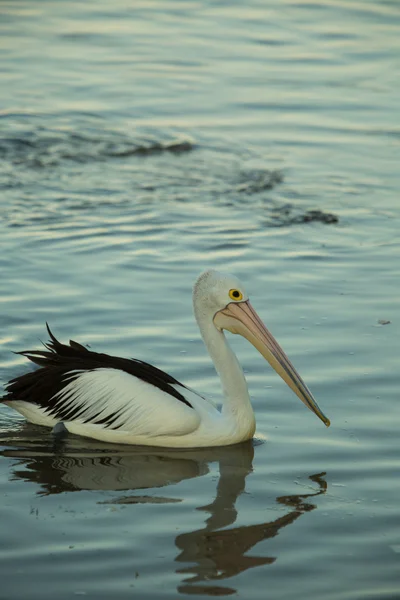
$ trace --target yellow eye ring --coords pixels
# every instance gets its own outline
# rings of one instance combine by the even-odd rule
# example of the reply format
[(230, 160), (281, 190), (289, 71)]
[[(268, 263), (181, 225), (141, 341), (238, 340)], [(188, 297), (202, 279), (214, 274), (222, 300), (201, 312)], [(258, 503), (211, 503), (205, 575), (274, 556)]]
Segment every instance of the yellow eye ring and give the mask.
[(235, 289), (231, 289), (230, 291), (229, 289), (229, 297), (234, 301), (240, 301), (243, 299), (243, 295), (239, 290)]

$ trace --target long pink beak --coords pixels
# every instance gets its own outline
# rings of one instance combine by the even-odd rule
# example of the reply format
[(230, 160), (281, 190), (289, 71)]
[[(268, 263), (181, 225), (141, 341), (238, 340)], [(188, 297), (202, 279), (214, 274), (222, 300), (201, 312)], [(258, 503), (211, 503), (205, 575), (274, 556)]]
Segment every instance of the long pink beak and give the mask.
[(248, 300), (244, 302), (234, 302), (230, 303), (223, 309), (215, 314), (214, 319), (214, 323), (218, 329), (225, 329), (235, 334), (239, 334), (246, 338), (264, 357), (287, 384), (308, 408), (318, 416), (328, 428), (330, 424), (329, 419), (323, 414), (316, 402), (312, 394), (298, 373), (281, 347), (265, 326)]

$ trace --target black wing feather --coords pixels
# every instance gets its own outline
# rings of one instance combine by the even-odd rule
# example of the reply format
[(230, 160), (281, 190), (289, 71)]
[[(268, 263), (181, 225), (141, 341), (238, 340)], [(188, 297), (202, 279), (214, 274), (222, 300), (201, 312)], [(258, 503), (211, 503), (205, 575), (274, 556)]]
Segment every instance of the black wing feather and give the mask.
[(151, 365), (140, 360), (117, 357), (89, 350), (77, 342), (70, 340), (69, 345), (63, 344), (57, 340), (46, 323), (47, 329), (50, 339), (45, 345), (46, 350), (23, 351), (16, 353), (24, 356), (40, 367), (34, 371), (27, 373), (11, 380), (6, 386), (6, 395), (0, 400), (4, 402), (16, 400), (22, 400), (35, 403), (43, 408), (56, 410), (58, 419), (66, 420), (71, 418), (71, 409), (63, 408), (54, 398), (71, 380), (71, 371), (90, 371), (101, 368), (108, 368), (120, 370), (130, 374), (158, 388), (174, 397), (188, 406), (193, 408), (183, 395), (173, 387), (173, 383), (184, 387), (184, 385), (170, 375)]

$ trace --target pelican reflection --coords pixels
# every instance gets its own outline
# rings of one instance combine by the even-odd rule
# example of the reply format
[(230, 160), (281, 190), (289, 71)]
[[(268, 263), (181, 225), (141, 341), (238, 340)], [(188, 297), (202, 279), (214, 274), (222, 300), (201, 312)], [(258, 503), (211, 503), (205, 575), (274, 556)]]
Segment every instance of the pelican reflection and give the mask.
[[(219, 465), (219, 476), (215, 498), (206, 506), (197, 507), (208, 515), (202, 528), (175, 536), (175, 544), (179, 551), (175, 559), (178, 564), (176, 571), (182, 578), (177, 590), (183, 594), (228, 595), (237, 592), (233, 586), (221, 585), (222, 581), (255, 567), (262, 568), (276, 561), (276, 556), (265, 556), (265, 544), (262, 555), (257, 555), (255, 549), (260, 542), (274, 538), (281, 530), (290, 525), (306, 512), (314, 510), (317, 506), (310, 500), (325, 493), (327, 488), (323, 473), (310, 475), (310, 484), (302, 494), (277, 496), (276, 503), (287, 508), (286, 513), (274, 519), (254, 524), (234, 527), (238, 515), (236, 505), (238, 499), (245, 489), (246, 478), (253, 468), (254, 442), (250, 441), (238, 445), (197, 450), (176, 450), (157, 448), (112, 445), (72, 436), (61, 438), (52, 436), (47, 430), (25, 423), (16, 432), (0, 433), (1, 455), (11, 459), (13, 477), (37, 483), (39, 495), (86, 490), (124, 492), (110, 498), (100, 497), (99, 503), (125, 504), (182, 502), (179, 489), (163, 494), (154, 491), (178, 482), (203, 476), (210, 472), (212, 462)], [(269, 508), (277, 508), (274, 502)]]
[[(318, 507), (308, 500), (325, 493), (327, 488), (323, 473), (313, 475), (308, 478), (316, 484), (315, 490), (309, 493), (276, 497), (276, 502), (289, 508), (285, 515), (267, 522), (221, 530), (220, 527), (226, 527), (234, 523), (237, 515), (234, 505), (236, 499), (244, 489), (244, 483), (232, 473), (230, 468), (226, 474), (226, 469), (222, 466), (216, 497), (213, 503), (204, 508), (211, 514), (204, 528), (177, 536), (175, 543), (181, 551), (175, 560), (181, 563), (191, 563), (191, 566), (178, 569), (178, 573), (189, 575), (178, 588), (179, 592), (186, 594), (229, 595), (237, 592), (234, 588), (217, 585), (211, 586), (209, 582), (227, 579), (251, 568), (272, 564), (276, 561), (277, 556), (252, 556), (248, 554), (258, 543), (277, 536), (280, 530), (296, 521), (301, 515)], [(234, 499), (234, 489), (239, 493)]]

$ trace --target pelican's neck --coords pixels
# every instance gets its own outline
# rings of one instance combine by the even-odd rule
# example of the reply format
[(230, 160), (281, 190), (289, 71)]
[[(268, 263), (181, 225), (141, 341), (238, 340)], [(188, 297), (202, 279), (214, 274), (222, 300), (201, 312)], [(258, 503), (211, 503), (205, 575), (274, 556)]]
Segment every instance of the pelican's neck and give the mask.
[(251, 437), (254, 432), (254, 415), (250, 400), (246, 381), (241, 367), (236, 357), (227, 342), (224, 333), (216, 328), (212, 320), (209, 316), (198, 312), (195, 306), (195, 315), (202, 337), (216, 369), (221, 381), (224, 396), (224, 400), (222, 408), (222, 415), (233, 419), (240, 427), (252, 429)]

